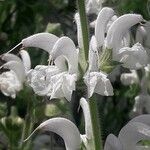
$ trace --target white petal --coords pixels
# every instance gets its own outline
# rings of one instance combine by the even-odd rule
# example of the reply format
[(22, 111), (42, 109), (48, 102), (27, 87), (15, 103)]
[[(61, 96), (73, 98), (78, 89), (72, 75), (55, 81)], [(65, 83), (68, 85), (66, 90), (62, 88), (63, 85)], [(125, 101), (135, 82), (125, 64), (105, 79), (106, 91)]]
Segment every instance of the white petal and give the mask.
[(12, 96), (10, 97), (14, 98), (16, 97), (16, 93), (21, 90), (23, 86), (22, 87), (22, 83), (19, 81), (18, 77), (17, 77), (15, 72), (11, 70), (11, 71), (4, 72), (1, 74), (0, 75), (0, 89), (3, 94), (7, 96)]
[(89, 54), (89, 69), (87, 69), (91, 72), (94, 71), (98, 71), (98, 63), (99, 55), (97, 50), (97, 46), (95, 36), (92, 36), (90, 43)]
[(18, 78), (21, 82), (24, 82), (25, 80), (25, 70), (23, 64), (20, 62), (14, 61), (10, 61), (6, 63), (3, 65), (3, 67), (14, 71), (16, 74)]
[(111, 19), (114, 14), (114, 10), (108, 7), (104, 7), (99, 13), (96, 21), (95, 30), (95, 35), (97, 43), (97, 46), (100, 47), (104, 44), (105, 35), (106, 27), (110, 19)]
[(132, 119), (129, 123), (132, 122), (138, 122), (143, 123), (149, 126), (150, 126), (150, 114), (145, 114), (138, 116)]
[(147, 34), (145, 28), (142, 26), (138, 26), (136, 33), (136, 38), (135, 36), (136, 42), (138, 42), (142, 44), (144, 44), (144, 40), (145, 40)]
[(68, 72), (71, 73), (77, 73), (78, 71), (78, 51), (77, 51), (75, 46), (73, 42), (70, 38), (66, 37), (61, 37), (55, 44), (51, 53), (51, 54), (53, 58), (54, 59), (55, 59), (60, 56), (64, 56), (68, 62), (68, 68), (69, 66)]
[(62, 91), (63, 89), (64, 97), (69, 101), (71, 101), (72, 93), (75, 89), (75, 83), (77, 80), (77, 78), (75, 74), (71, 75), (72, 74), (66, 74), (65, 76), (64, 74), (63, 80)]
[(81, 98), (80, 101), (80, 105), (82, 108), (84, 116), (85, 124), (85, 129), (86, 137), (88, 140), (92, 139), (93, 136), (92, 129), (91, 117), (89, 116), (91, 116), (89, 107), (88, 103), (85, 98)]
[(25, 72), (28, 72), (31, 68), (31, 62), (29, 54), (26, 50), (22, 50), (18, 53), (20, 53), (25, 69)]
[(138, 84), (139, 83), (139, 79), (137, 74), (135, 70), (132, 70), (132, 73), (125, 73), (121, 74), (121, 78), (120, 79), (123, 85), (127, 86), (133, 84)]
[(118, 55), (115, 56), (117, 56), (115, 60), (118, 61), (125, 63), (123, 65), (123, 66), (130, 69), (139, 69), (144, 66), (146, 66), (146, 65), (148, 62), (148, 57), (146, 52), (142, 45), (140, 43), (136, 43), (132, 48), (126, 47), (120, 49)]
[(54, 62), (55, 65), (63, 72), (68, 70), (66, 63), (66, 60), (64, 56), (60, 56), (56, 58)]
[(89, 14), (95, 13), (96, 15), (101, 9), (102, 5), (102, 1), (94, 0), (86, 0), (86, 4), (85, 2), (86, 6), (86, 12)]
[(114, 55), (118, 52), (116, 51), (122, 47), (122, 41), (123, 37), (125, 34), (130, 28), (131, 27), (136, 24), (142, 21), (143, 21), (143, 19), (141, 15), (133, 14), (127, 14), (123, 15), (116, 20), (115, 20), (111, 26), (108, 31), (107, 38), (107, 43), (106, 41), (107, 48), (112, 49), (113, 49)]
[(126, 150), (136, 150), (136, 145), (139, 141), (144, 140), (149, 140), (150, 138), (150, 126), (147, 125), (139, 122), (131, 122), (129, 123), (121, 129), (121, 130), (118, 137), (121, 142), (123, 146), (123, 149)]
[(50, 53), (55, 43), (59, 38), (56, 36), (50, 33), (38, 33), (36, 34), (35, 34), (26, 38), (22, 40), (22, 43), (24, 47), (35, 47), (40, 48), (48, 52), (49, 53)]
[(79, 13), (76, 13), (75, 15), (75, 19), (77, 27), (77, 37), (79, 48), (81, 49), (85, 48), (83, 46), (83, 41), (82, 32), (80, 18)]
[(1, 58), (3, 60), (7, 62), (10, 61), (16, 61), (21, 62), (21, 59), (17, 56), (13, 54), (9, 53), (6, 53), (2, 55)]
[(107, 137), (104, 148), (104, 150), (123, 150), (122, 146), (119, 140), (115, 135), (111, 134), (110, 133)]
[(27, 75), (27, 82), (33, 89), (35, 93), (41, 96), (48, 95), (50, 95), (52, 91), (52, 85), (53, 87), (52, 81), (52, 77), (57, 74), (61, 72), (60, 71), (56, 66), (49, 66), (39, 65), (35, 67), (35, 69), (30, 70)]
[(88, 88), (88, 94), (90, 98), (94, 92), (101, 95), (105, 96), (109, 96), (113, 95), (113, 88), (109, 80), (105, 74), (101, 72), (90, 72), (89, 74), (88, 72), (84, 78), (84, 81)]
[[(77, 128), (74, 123), (73, 123), (67, 119), (59, 117), (57, 118), (53, 118), (46, 121), (41, 124), (35, 129), (31, 135), (37, 131), (38, 130), (46, 131), (50, 131), (55, 133), (62, 137), (64, 141), (66, 148), (66, 150), (76, 150), (80, 149), (81, 140), (80, 139), (80, 134)], [(27, 139), (25, 141), (29, 139), (27, 137)]]

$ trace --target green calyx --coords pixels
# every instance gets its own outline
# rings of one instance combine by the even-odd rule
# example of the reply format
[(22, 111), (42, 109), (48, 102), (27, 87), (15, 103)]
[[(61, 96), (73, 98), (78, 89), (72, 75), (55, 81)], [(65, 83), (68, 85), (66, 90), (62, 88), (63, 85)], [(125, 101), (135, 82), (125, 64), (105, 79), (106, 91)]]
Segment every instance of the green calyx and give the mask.
[(107, 73), (111, 73), (115, 67), (116, 67), (121, 64), (123, 63), (118, 62), (113, 60), (112, 55), (113, 51), (112, 53), (112, 49), (105, 48), (107, 49), (103, 50), (101, 57), (100, 55), (99, 64), (99, 70)]

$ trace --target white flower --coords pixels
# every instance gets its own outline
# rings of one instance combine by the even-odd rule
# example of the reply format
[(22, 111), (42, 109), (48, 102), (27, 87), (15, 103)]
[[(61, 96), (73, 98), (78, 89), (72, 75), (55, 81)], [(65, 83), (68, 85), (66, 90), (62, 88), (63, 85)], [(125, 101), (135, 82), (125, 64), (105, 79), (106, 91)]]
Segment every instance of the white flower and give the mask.
[(108, 31), (107, 37), (106, 40), (106, 47), (109, 49), (113, 49), (113, 58), (115, 61), (119, 61), (124, 63), (123, 66), (128, 68), (131, 69), (138, 69), (144, 66), (148, 63), (148, 59), (146, 51), (144, 49), (141, 44), (137, 43), (130, 48), (128, 47), (126, 47), (126, 39), (124, 43), (123, 40), (123, 39), (125, 35), (129, 30), (132, 26), (142, 21), (143, 21), (143, 19), (141, 15), (133, 14), (125, 14), (113, 22)]
[(142, 45), (140, 43), (136, 43), (132, 48), (126, 47), (124, 47), (120, 49), (116, 59), (120, 62), (123, 62), (123, 66), (127, 68), (134, 69), (139, 69), (144, 66), (146, 66), (146, 65), (148, 62), (148, 57), (146, 52)]
[(10, 71), (2, 73), (0, 76), (0, 89), (4, 95), (8, 96), (12, 96), (10, 97), (14, 98), (16, 97), (16, 93), (22, 89), (23, 88), (23, 84), (25, 80), (25, 72), (23, 64), (20, 60), (19, 62), (17, 61), (12, 61), (14, 60), (10, 61), (4, 64), (3, 67), (4, 68), (10, 69)]
[(47, 95), (48, 94), (49, 94), (49, 96), (52, 91), (52, 84), (51, 77), (61, 72), (60, 71), (56, 66), (49, 66), (39, 65), (37, 66), (33, 69), (30, 70), (27, 75), (27, 82), (33, 89), (35, 93), (41, 96)]
[(98, 52), (96, 48), (94, 46), (93, 42), (95, 42), (94, 37), (94, 35), (91, 40), (89, 54), (89, 68), (87, 72), (84, 77), (84, 81), (88, 88), (88, 97), (91, 97), (92, 96), (94, 92), (100, 94), (100, 95), (109, 96), (113, 95), (113, 88), (108, 78), (107, 79), (107, 75), (100, 71), (98, 71)]
[(147, 94), (142, 94), (141, 92), (141, 94), (135, 97), (135, 101), (134, 106), (132, 112), (132, 116), (134, 116), (137, 115), (135, 116), (143, 114), (143, 112), (150, 113), (150, 96)]
[(102, 3), (106, 2), (104, 1), (106, 0), (86, 0), (85, 2), (86, 8), (87, 15), (88, 14), (94, 14), (92, 13), (98, 14), (102, 7)]
[[(111, 134), (107, 137), (104, 148), (104, 150), (143, 150), (145, 148), (145, 149), (147, 148), (143, 146), (137, 143), (140, 142), (142, 140), (149, 140), (150, 138), (150, 115), (141, 115), (131, 120), (128, 124), (123, 127), (119, 133), (119, 134), (118, 138)], [(148, 149), (150, 148), (149, 146)]]
[(90, 112), (88, 103), (85, 98), (81, 98), (80, 103), (81, 108), (82, 106), (85, 122), (85, 134), (83, 135), (80, 134), (78, 128), (75, 126), (76, 125), (69, 120), (64, 118), (59, 117), (50, 119), (46, 121), (45, 121), (38, 126), (25, 141), (27, 141), (36, 131), (40, 130), (45, 131), (49, 131), (53, 132), (57, 134), (63, 138), (65, 144), (66, 150), (79, 150), (81, 147), (81, 142), (85, 146), (87, 150), (91, 150), (93, 147), (93, 146), (90, 141), (93, 137), (91, 121)]
[(139, 79), (137, 74), (135, 70), (131, 70), (131, 73), (122, 73), (121, 76), (120, 81), (121, 79), (122, 84), (127, 86), (133, 84), (138, 84), (139, 83)]
[[(53, 98), (60, 98), (64, 97), (69, 101), (71, 100), (71, 96), (74, 89), (75, 91), (75, 83), (77, 79), (78, 67), (78, 52), (73, 42), (70, 38), (66, 37), (62, 37), (55, 41), (55, 42), (49, 51), (48, 51), (54, 61), (55, 65), (45, 66), (38, 66), (31, 70), (28, 75), (28, 82), (29, 84), (33, 89), (35, 93), (42, 96), (45, 95), (50, 96), (51, 100)], [(49, 36), (48, 40), (46, 38), (48, 37), (44, 37), (46, 42), (47, 41), (52, 41), (51, 40)], [(43, 45), (40, 45), (40, 43), (44, 43), (40, 41), (38, 47), (42, 48), (43, 47), (44, 49)], [(32, 36), (32, 41), (34, 41), (34, 36)], [(67, 64), (69, 65), (67, 67), (66, 63)], [(41, 40), (44, 41), (44, 39)], [(53, 40), (53, 35), (52, 38)]]
[(14, 98), (16, 97), (16, 93), (20, 91), (22, 88), (22, 84), (19, 80), (15, 72), (11, 70), (12, 71), (3, 72), (5, 73), (0, 74), (0, 89), (3, 94), (7, 96), (12, 96), (10, 97)]

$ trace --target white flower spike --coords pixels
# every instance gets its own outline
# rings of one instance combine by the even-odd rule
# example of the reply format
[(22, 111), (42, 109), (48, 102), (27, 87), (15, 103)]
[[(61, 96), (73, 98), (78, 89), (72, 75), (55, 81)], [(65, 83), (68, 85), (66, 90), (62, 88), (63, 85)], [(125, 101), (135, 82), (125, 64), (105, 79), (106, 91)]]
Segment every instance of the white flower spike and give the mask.
[(73, 124), (70, 120), (63, 118), (59, 117), (57, 118), (53, 118), (46, 121), (39, 125), (33, 132), (25, 141), (29, 139), (33, 134), (34, 133), (38, 130), (46, 131), (50, 131), (55, 133), (62, 137), (64, 141), (66, 149), (67, 150), (79, 150), (80, 148), (81, 141), (80, 136), (80, 134), (77, 128), (74, 123)]

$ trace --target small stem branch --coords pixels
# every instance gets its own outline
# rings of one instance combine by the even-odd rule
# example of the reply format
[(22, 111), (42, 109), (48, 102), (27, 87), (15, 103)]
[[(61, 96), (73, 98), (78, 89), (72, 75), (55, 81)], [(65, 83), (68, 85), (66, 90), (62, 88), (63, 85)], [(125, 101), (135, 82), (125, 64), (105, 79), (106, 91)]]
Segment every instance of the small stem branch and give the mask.
[(88, 58), (89, 44), (89, 32), (88, 28), (87, 19), (85, 8), (85, 0), (77, 0), (78, 4), (78, 9), (80, 17), (81, 24), (82, 36), (83, 40), (84, 52), (85, 58), (88, 63)]
[(102, 142), (101, 133), (99, 119), (98, 110), (96, 100), (94, 97), (94, 95), (91, 99), (90, 97), (89, 104), (91, 116), (91, 119), (93, 132), (93, 136), (94, 140), (95, 150), (103, 150), (102, 146)]

